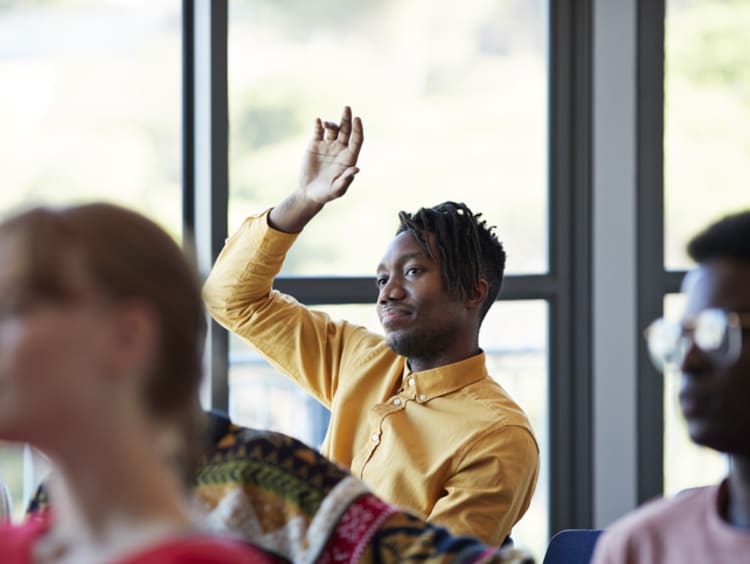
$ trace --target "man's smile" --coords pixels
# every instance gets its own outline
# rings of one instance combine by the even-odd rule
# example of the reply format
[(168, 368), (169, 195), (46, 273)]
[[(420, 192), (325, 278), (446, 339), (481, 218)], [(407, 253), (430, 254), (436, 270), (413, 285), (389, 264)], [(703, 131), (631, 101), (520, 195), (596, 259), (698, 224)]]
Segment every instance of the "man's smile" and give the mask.
[(413, 315), (413, 311), (411, 309), (402, 307), (384, 307), (379, 309), (379, 315), (381, 323), (384, 328), (397, 324)]

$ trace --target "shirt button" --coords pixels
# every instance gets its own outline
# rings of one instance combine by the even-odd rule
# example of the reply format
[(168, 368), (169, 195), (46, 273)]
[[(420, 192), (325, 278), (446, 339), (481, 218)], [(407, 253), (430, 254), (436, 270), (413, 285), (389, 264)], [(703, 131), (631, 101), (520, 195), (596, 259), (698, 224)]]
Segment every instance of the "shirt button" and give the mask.
[(419, 398), (422, 402), (423, 401), (427, 399), (427, 396), (424, 394), (420, 394)]
[(373, 433), (371, 436), (371, 440), (376, 443), (379, 441), (379, 434), (377, 433)]
[(415, 383), (414, 378), (410, 378), (408, 381), (409, 386), (414, 386)]
[(393, 400), (393, 403), (394, 405), (399, 406), (401, 404), (401, 400), (397, 398)]

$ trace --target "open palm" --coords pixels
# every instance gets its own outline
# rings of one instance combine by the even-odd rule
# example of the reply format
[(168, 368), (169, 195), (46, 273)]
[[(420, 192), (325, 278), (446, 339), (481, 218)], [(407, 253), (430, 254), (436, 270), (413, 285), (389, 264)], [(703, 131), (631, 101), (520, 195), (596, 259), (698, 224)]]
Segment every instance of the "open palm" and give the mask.
[(324, 122), (317, 118), (315, 124), (314, 131), (303, 160), (300, 175), (300, 188), (309, 200), (323, 204), (342, 196), (347, 190), (358, 170), (356, 165), (363, 140), (363, 128), (359, 117), (352, 118), (351, 107), (345, 106), (340, 123)]

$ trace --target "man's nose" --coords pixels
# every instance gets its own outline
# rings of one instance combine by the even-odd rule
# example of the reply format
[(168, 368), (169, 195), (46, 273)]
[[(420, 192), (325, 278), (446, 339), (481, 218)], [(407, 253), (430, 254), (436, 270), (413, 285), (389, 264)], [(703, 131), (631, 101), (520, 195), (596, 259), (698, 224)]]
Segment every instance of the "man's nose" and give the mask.
[(379, 299), (379, 303), (385, 303), (389, 301), (400, 300), (405, 297), (405, 293), (402, 282), (398, 277), (391, 277), (380, 287)]
[(680, 345), (680, 368), (683, 373), (698, 373), (711, 366), (711, 361), (708, 355), (696, 345), (692, 336), (686, 335), (682, 335)]

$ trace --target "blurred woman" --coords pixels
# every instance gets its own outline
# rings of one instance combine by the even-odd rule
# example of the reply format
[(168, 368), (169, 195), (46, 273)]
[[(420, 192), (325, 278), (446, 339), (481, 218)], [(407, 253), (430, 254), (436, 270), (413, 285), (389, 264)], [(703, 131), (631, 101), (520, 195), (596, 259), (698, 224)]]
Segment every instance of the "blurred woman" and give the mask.
[(272, 560), (250, 544), (205, 534), (190, 515), (186, 479), (204, 448), (198, 402), (205, 318), (196, 275), (170, 237), (152, 222), (135, 213), (106, 203), (52, 210), (37, 208), (15, 216), (0, 225), (0, 440), (29, 442), (48, 456), (55, 470), (49, 485), (55, 508), (24, 525), (0, 529), (1, 562), (108, 562), (131, 563), (156, 562), (264, 562)]

